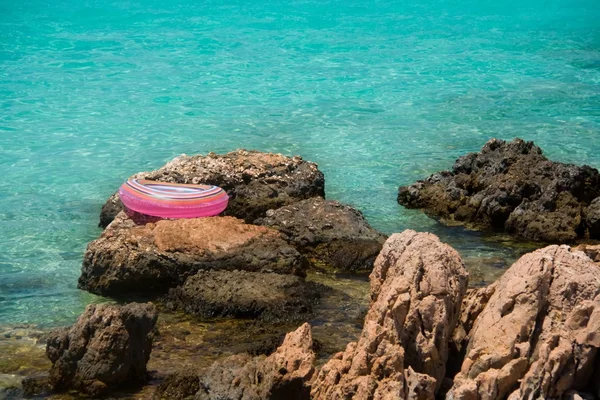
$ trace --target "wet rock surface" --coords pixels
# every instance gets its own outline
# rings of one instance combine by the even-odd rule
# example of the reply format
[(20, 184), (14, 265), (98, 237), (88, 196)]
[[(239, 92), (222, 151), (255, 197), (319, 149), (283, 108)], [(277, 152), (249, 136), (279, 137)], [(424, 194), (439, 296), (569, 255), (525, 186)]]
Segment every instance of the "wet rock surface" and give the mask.
[(465, 358), (447, 399), (509, 399), (560, 398), (569, 390), (589, 391), (594, 382), (592, 375), (598, 364), (597, 354), (600, 343), (598, 332), (600, 312), (600, 268), (581, 252), (573, 251), (567, 246), (550, 246), (524, 256), (509, 269), (495, 284), (495, 290), (478, 316), (470, 332)]
[(307, 262), (294, 248), (287, 244), (276, 230), (265, 227), (246, 224), (241, 220), (231, 217), (218, 217), (166, 220), (139, 226), (122, 212), (107, 228), (98, 239), (90, 243), (85, 254), (79, 284), (80, 288), (102, 295), (120, 295), (136, 293), (165, 293), (169, 288), (182, 284), (187, 277), (201, 270), (241, 270), (303, 275)]
[[(235, 216), (249, 223), (264, 215), (267, 210), (278, 208), (296, 201), (316, 196), (324, 197), (324, 177), (315, 163), (305, 161), (300, 157), (287, 157), (280, 154), (263, 153), (256, 151), (237, 150), (223, 155), (214, 154), (189, 156), (181, 155), (157, 170), (135, 174), (132, 178), (187, 184), (209, 184), (219, 186), (225, 190), (230, 197), (229, 204), (223, 215)], [(106, 227), (123, 208), (116, 192), (108, 200), (102, 209), (100, 217), (100, 226)]]
[(201, 271), (187, 278), (183, 285), (170, 290), (165, 300), (168, 307), (174, 310), (180, 310), (206, 318), (219, 317), (258, 318), (265, 321), (295, 321), (309, 319), (313, 304), (317, 302), (321, 288), (315, 283), (307, 282), (302, 278), (296, 276), (279, 274), (241, 271), (235, 271)]
[(457, 252), (438, 240), (434, 235), (406, 231), (401, 234), (394, 234), (387, 240), (371, 274), (371, 306), (367, 314), (359, 341), (348, 344), (345, 351), (334, 355), (330, 361), (322, 367), (312, 385), (312, 397), (318, 399), (372, 398), (419, 399), (432, 399), (444, 376), (448, 350), (448, 342), (458, 319), (462, 297), (467, 287), (467, 273)]
[(49, 382), (52, 388), (57, 391), (73, 389), (93, 395), (100, 395), (124, 384), (131, 385), (143, 383), (147, 377), (146, 365), (150, 357), (152, 347), (153, 331), (157, 318), (156, 308), (151, 304), (132, 303), (125, 306), (107, 305), (89, 305), (73, 326), (56, 330), (49, 335), (46, 350), (46, 354), (52, 363), (49, 374)]
[(567, 243), (583, 237), (600, 238), (600, 211), (600, 175), (596, 169), (586, 166), (578, 166), (550, 161), (542, 154), (542, 150), (531, 142), (516, 139), (511, 142), (492, 139), (477, 153), (470, 153), (458, 159), (450, 171), (442, 171), (409, 186), (399, 187), (398, 203), (410, 208), (420, 208), (444, 221), (477, 227), (503, 230), (536, 241), (560, 243)]
[(193, 399), (195, 395), (200, 389), (200, 381), (197, 373), (189, 371), (183, 371), (178, 373), (172, 374), (166, 377), (156, 390), (153, 396), (153, 400), (178, 400)]
[(26, 377), (21, 383), (22, 387), (22, 392), (25, 397), (32, 397), (36, 396), (43, 397), (50, 395), (52, 393), (53, 389), (50, 383), (48, 373), (38, 374)]
[(254, 222), (258, 224), (272, 227), (283, 233), (284, 237), (302, 253), (306, 255), (315, 265), (327, 267), (342, 271), (371, 270), (375, 259), (379, 253), (385, 240), (386, 236), (373, 229), (368, 223), (360, 211), (336, 201), (327, 201), (320, 197), (309, 198), (278, 209), (267, 211), (266, 216)]
[(291, 400), (309, 400), (310, 387), (306, 384), (313, 377), (315, 356), (312, 350), (312, 339), (311, 330), (309, 324), (304, 324), (293, 332), (287, 334), (282, 345), (270, 356), (261, 356), (253, 357), (248, 354), (241, 354), (232, 356), (213, 364), (209, 370), (200, 376), (200, 389), (194, 399), (201, 400), (232, 399), (239, 400), (282, 399)]

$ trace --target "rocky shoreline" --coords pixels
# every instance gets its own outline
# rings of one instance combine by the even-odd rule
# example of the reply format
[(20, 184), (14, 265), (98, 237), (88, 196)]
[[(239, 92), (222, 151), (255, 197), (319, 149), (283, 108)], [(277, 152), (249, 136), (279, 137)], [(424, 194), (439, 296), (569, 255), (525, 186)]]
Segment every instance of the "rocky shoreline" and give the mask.
[[(30, 374), (0, 367), (0, 372), (28, 376), (4, 396), (44, 396), (61, 400), (81, 395), (163, 399), (446, 399), (599, 398), (600, 270), (598, 245), (550, 246), (522, 256), (492, 285), (470, 290), (469, 273), (459, 253), (433, 235), (409, 230), (387, 237), (370, 226), (358, 209), (324, 198), (324, 177), (316, 164), (294, 157), (240, 150), (223, 155), (180, 156), (156, 171), (140, 173), (134, 177), (182, 183), (208, 183), (223, 186), (233, 199), (224, 216), (183, 220), (160, 220), (125, 211), (113, 194), (102, 209), (101, 222), (106, 230), (86, 248), (79, 288), (117, 299), (121, 304), (90, 305), (73, 326), (42, 334), (32, 353), (39, 359), (41, 343), (50, 362), (38, 362)], [(595, 237), (594, 210), (599, 181), (597, 170), (549, 162), (533, 143), (490, 141), (480, 153), (459, 158), (452, 172), (437, 174), (422, 182), (400, 189), (399, 201), (445, 218), (477, 226), (503, 229), (534, 240), (566, 242)], [(213, 356), (206, 356), (211, 324), (222, 324), (224, 331), (215, 334)], [(481, 200), (476, 211), (466, 214), (476, 199)], [(529, 217), (528, 210), (536, 210), (537, 219)]]

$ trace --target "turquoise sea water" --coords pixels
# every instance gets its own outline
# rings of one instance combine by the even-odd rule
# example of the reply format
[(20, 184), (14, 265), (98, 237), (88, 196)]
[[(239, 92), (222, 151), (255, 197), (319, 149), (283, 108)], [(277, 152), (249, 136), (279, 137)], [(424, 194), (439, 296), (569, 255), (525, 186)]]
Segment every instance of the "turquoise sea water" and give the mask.
[(515, 251), (474, 232), (443, 228), (417, 211), (406, 211), (395, 203), (397, 187), (451, 166), (456, 156), (478, 150), (490, 137), (534, 139), (552, 159), (600, 167), (600, 0), (420, 0), (410, 1), (306, 0), (256, 1), (110, 0), (18, 1), (0, 0), (0, 167), (3, 177), (0, 187), (0, 324), (25, 322), (51, 325), (71, 323), (87, 303), (99, 299), (75, 288), (85, 244), (99, 235), (98, 214), (103, 201), (132, 173), (156, 168), (180, 153), (224, 152), (241, 147), (301, 156), (318, 163), (326, 175), (327, 196), (359, 207), (374, 226), (389, 233), (409, 228), (434, 231), (468, 257), (511, 259)]

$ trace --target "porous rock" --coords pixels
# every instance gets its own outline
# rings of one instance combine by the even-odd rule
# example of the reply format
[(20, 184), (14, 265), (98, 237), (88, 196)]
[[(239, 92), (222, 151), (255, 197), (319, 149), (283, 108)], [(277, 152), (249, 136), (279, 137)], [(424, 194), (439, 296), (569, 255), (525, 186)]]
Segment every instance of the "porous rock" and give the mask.
[(295, 331), (287, 334), (282, 345), (272, 354), (268, 357), (264, 355), (253, 357), (248, 354), (238, 354), (214, 363), (205, 374), (200, 377), (200, 389), (196, 395), (195, 400), (219, 400), (223, 399), (238, 400), (309, 400), (310, 387), (307, 382), (313, 377), (315, 356), (312, 350), (312, 336), (310, 326), (306, 322)]
[(585, 211), (585, 222), (586, 226), (589, 231), (589, 236), (593, 238), (600, 238), (600, 196), (592, 201), (588, 207)]
[(553, 245), (523, 256), (496, 282), (494, 292), (476, 320), (470, 332), (466, 356), (447, 398), (451, 400), (465, 399), (519, 399), (560, 398), (570, 390), (587, 390), (593, 383), (592, 374), (597, 364), (597, 353), (600, 342), (598, 332), (600, 319), (600, 268), (581, 252), (573, 251), (567, 246)]
[(119, 295), (137, 293), (165, 293), (170, 288), (183, 283), (187, 277), (201, 270), (241, 270), (303, 275), (307, 261), (282, 238), (280, 233), (270, 228), (246, 224), (241, 220), (231, 217), (217, 217), (165, 220), (138, 226), (122, 212), (105, 230), (98, 239), (90, 243), (85, 254), (79, 284), (80, 288), (103, 295)]
[(408, 231), (398, 234), (394, 234), (386, 241), (370, 276), (372, 301), (358, 342), (351, 343), (321, 368), (312, 386), (312, 396), (316, 399), (432, 399), (444, 376), (450, 337), (459, 316), (460, 305), (467, 286), (467, 274), (460, 256), (449, 246), (441, 243), (435, 235)]
[(147, 377), (146, 367), (151, 352), (154, 328), (157, 320), (157, 309), (151, 304), (132, 303), (124, 306), (101, 304), (88, 306), (73, 326), (52, 331), (47, 341), (46, 353), (52, 364), (49, 374), (49, 381), (54, 390), (75, 389), (93, 395), (99, 395), (125, 384), (131, 385), (144, 382)]
[(192, 371), (181, 371), (168, 375), (157, 388), (153, 396), (153, 400), (191, 400), (193, 398), (200, 388), (200, 382), (198, 374)]
[(167, 306), (173, 309), (177, 309), (207, 318), (216, 317), (258, 318), (269, 321), (281, 321), (306, 320), (312, 310), (312, 306), (317, 300), (319, 293), (317, 286), (297, 276), (268, 273), (240, 271), (199, 271), (198, 273), (187, 278), (184, 284), (170, 290), (166, 300)]
[(542, 154), (542, 150), (531, 142), (516, 139), (511, 142), (492, 139), (477, 153), (471, 153), (459, 158), (450, 171), (441, 171), (411, 185), (400, 187), (397, 202), (409, 208), (420, 208), (433, 215), (441, 218), (442, 222), (462, 223), (472, 227), (502, 229), (535, 241), (566, 243), (582, 237), (600, 238), (600, 230), (597, 223), (600, 200), (593, 200), (600, 196), (600, 176), (597, 170), (588, 166), (579, 166), (550, 161)]
[(272, 227), (283, 233), (284, 237), (311, 261), (318, 266), (323, 266), (343, 271), (371, 270), (375, 259), (379, 253), (385, 240), (386, 236), (373, 229), (368, 223), (360, 211), (336, 201), (327, 201), (320, 197), (314, 197), (285, 206), (275, 210), (269, 210), (264, 218), (259, 219), (254, 223)]
[[(296, 201), (316, 196), (324, 196), (324, 176), (315, 163), (305, 161), (300, 157), (287, 157), (280, 154), (264, 153), (256, 151), (237, 150), (223, 155), (211, 153), (205, 156), (201, 155), (188, 156), (184, 155), (175, 158), (157, 170), (135, 174), (131, 178), (186, 184), (206, 184), (219, 186), (225, 190), (230, 197), (229, 204), (223, 215), (235, 216), (249, 223), (264, 215), (266, 210), (278, 208)], [(100, 226), (106, 227), (124, 207), (115, 192), (103, 206), (100, 217)]]
[(28, 376), (23, 379), (21, 383), (23, 391), (23, 395), (26, 397), (35, 397), (33, 396), (43, 397), (48, 396), (52, 391), (52, 386), (50, 385), (48, 373), (39, 373), (34, 375)]

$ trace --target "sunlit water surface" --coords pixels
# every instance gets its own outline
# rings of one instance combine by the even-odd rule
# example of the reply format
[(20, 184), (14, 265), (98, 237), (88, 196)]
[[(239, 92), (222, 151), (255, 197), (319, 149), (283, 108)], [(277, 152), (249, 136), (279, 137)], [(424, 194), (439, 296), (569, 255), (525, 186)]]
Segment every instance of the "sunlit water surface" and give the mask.
[(327, 197), (352, 204), (363, 211), (373, 226), (390, 234), (408, 228), (434, 232), (458, 249), (472, 269), (475, 283), (493, 279), (526, 248), (458, 228), (444, 228), (418, 211), (408, 211), (396, 204), (397, 187), (450, 167), (457, 156), (480, 148), (488, 139), (520, 137), (537, 142), (552, 159), (599, 167), (600, 161), (600, 1), (594, 0), (445, 1), (441, 0), (394, 1), (322, 0), (242, 1), (124, 0), (0, 1), (0, 167), (3, 177), (0, 187), (0, 324), (31, 323), (49, 326), (71, 323), (87, 303), (100, 299), (75, 288), (85, 245), (101, 232), (96, 226), (101, 203), (132, 173), (156, 168), (180, 153), (226, 152), (241, 147), (304, 157), (318, 163), (326, 177)]

